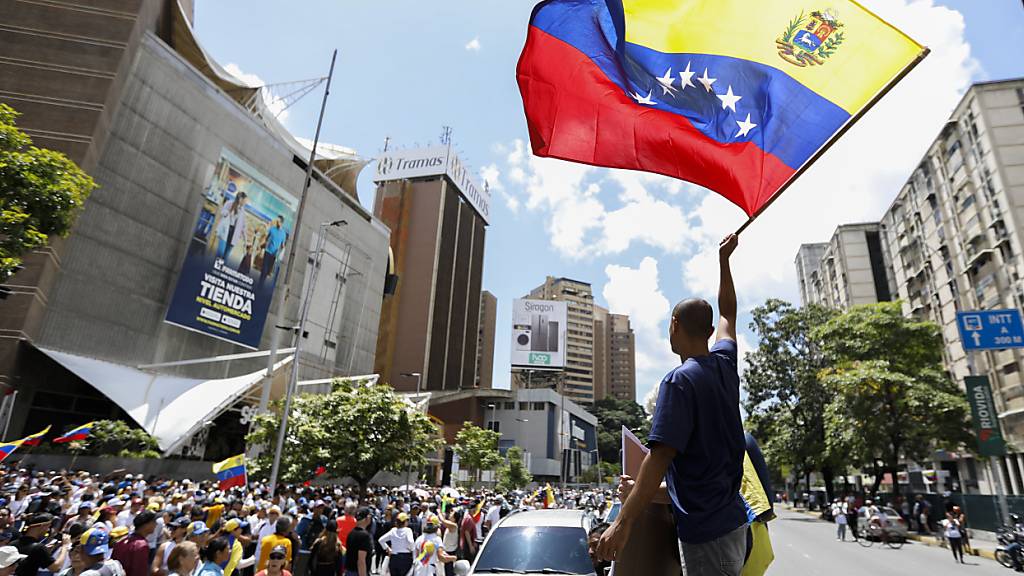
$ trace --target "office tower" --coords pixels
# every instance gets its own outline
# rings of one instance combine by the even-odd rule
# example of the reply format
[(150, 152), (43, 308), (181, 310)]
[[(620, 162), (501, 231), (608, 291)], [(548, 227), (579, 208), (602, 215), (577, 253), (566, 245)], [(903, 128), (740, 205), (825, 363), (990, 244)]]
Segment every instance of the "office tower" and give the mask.
[(496, 327), (497, 299), (490, 291), (482, 291), (480, 301), (479, 324), (477, 344), (476, 386), (483, 389), (488, 389), (492, 388), (495, 335)]
[(544, 283), (530, 292), (529, 298), (535, 299), (565, 301), (568, 307), (567, 350), (565, 374), (559, 386), (567, 397), (581, 405), (590, 405), (595, 401), (594, 380), (594, 307), (591, 287), (589, 283), (565, 278), (557, 278), (548, 276)]
[(623, 400), (636, 401), (636, 358), (635, 335), (631, 327), (629, 317), (621, 314), (608, 314), (607, 383), (606, 391), (607, 395)]
[(872, 303), (892, 300), (892, 282), (888, 257), (880, 238), (880, 226), (877, 222), (839, 225), (828, 243), (805, 244), (800, 247), (795, 261), (800, 289), (802, 304), (814, 303), (838, 309), (847, 309), (858, 304)]

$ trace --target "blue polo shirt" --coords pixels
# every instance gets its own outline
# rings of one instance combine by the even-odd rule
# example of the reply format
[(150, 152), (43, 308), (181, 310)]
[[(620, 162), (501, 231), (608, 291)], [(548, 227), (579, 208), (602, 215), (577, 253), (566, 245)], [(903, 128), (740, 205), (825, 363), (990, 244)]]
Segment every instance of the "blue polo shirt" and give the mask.
[(723, 338), (712, 347), (709, 355), (689, 359), (669, 373), (662, 381), (648, 440), (673, 446), (677, 452), (667, 471), (666, 479), (679, 538), (686, 543), (698, 544), (716, 539), (747, 523), (746, 508), (739, 492), (743, 471), (745, 440), (739, 409), (739, 383), (736, 341)]
[(277, 254), (281, 246), (284, 242), (286, 238), (286, 233), (283, 227), (271, 227), (267, 233), (267, 240), (265, 249), (266, 253), (273, 255)]

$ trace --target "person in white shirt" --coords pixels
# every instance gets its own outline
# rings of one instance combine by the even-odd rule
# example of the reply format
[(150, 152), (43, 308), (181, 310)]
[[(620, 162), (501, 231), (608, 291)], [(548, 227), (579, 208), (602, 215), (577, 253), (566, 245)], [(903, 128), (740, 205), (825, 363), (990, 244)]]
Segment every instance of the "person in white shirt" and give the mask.
[(397, 515), (396, 526), (379, 538), (378, 542), (389, 556), (389, 570), (391, 574), (400, 575), (406, 575), (412, 567), (413, 561), (412, 551), (415, 543), (412, 530), (408, 526), (409, 517), (407, 513), (402, 512)]
[(256, 558), (260, 558), (262, 541), (265, 537), (275, 533), (277, 521), (280, 517), (281, 511), (278, 506), (272, 505), (268, 510), (266, 518), (257, 526), (257, 545), (255, 553)]
[(832, 513), (837, 529), (837, 540), (844, 541), (848, 522), (847, 515), (846, 516), (847, 510), (845, 502), (841, 502), (837, 499), (832, 506)]
[(950, 546), (955, 562), (964, 563), (963, 556), (963, 535), (959, 520), (947, 514), (947, 518), (942, 521), (945, 536), (949, 542)]
[(413, 576), (437, 576), (444, 574), (443, 563), (454, 562), (456, 558), (445, 551), (442, 539), (437, 534), (440, 524), (440, 519), (434, 515), (430, 515), (424, 524), (423, 533), (415, 542), (413, 550), (415, 555)]
[(142, 503), (140, 498), (133, 497), (129, 508), (121, 511), (121, 512), (117, 514), (116, 526), (124, 526), (130, 529), (133, 528), (134, 517), (142, 510)]
[(500, 514), (501, 506), (498, 500), (494, 499), (491, 506), (488, 509), (484, 517), (483, 526), (483, 534), (487, 534), (497, 524), (500, 519)]

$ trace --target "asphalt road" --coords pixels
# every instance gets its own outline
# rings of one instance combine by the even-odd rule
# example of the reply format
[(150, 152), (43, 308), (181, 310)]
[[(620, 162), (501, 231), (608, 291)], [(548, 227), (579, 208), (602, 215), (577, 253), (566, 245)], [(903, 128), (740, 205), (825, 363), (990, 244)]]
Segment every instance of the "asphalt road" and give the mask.
[(876, 543), (870, 548), (865, 548), (849, 539), (845, 542), (836, 541), (834, 524), (778, 508), (779, 518), (769, 524), (776, 559), (768, 571), (768, 576), (843, 576), (922, 575), (935, 576), (958, 575), (980, 576), (997, 575), (1008, 576), (1015, 573), (992, 560), (965, 555), (965, 564), (954, 563), (951, 552), (945, 548), (931, 547), (909, 540), (902, 549), (894, 550)]

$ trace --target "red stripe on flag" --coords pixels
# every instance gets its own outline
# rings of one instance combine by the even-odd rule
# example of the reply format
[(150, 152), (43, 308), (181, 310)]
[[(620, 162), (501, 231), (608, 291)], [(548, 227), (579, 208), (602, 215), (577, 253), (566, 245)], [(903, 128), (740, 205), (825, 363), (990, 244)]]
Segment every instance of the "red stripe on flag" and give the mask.
[(219, 481), (219, 490), (225, 490), (232, 487), (245, 487), (247, 479), (246, 474), (243, 473), (224, 480)]
[(688, 119), (675, 114), (638, 105), (601, 71), (590, 58), (571, 45), (531, 25), (525, 47), (519, 62), (517, 74), (524, 105), (534, 154), (599, 166), (649, 171), (689, 181), (716, 191), (751, 215), (793, 175), (794, 170), (750, 142), (723, 144), (710, 139), (695, 129)]

